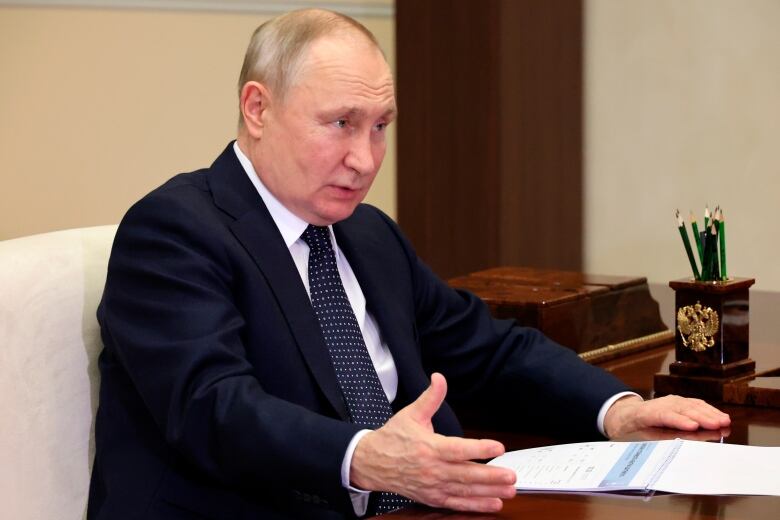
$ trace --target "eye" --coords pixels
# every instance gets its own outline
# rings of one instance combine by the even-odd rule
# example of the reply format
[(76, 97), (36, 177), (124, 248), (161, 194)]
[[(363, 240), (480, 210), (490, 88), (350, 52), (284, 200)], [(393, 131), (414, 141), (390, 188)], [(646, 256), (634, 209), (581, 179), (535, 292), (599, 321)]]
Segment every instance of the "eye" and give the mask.
[(385, 122), (380, 122), (382, 123), (377, 123), (375, 126), (375, 130), (381, 132), (385, 130), (387, 126), (387, 123)]
[(346, 128), (346, 127), (348, 123), (346, 119), (342, 118), (335, 121), (335, 123), (334, 123), (337, 128)]

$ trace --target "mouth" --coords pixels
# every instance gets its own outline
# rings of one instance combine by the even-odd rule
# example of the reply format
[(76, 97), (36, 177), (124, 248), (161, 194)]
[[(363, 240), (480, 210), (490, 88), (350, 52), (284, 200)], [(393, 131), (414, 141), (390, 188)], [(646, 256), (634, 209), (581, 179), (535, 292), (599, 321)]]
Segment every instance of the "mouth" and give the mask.
[(361, 189), (357, 187), (350, 187), (344, 186), (332, 185), (331, 188), (332, 191), (335, 192), (336, 196), (347, 198), (354, 196), (360, 193)]

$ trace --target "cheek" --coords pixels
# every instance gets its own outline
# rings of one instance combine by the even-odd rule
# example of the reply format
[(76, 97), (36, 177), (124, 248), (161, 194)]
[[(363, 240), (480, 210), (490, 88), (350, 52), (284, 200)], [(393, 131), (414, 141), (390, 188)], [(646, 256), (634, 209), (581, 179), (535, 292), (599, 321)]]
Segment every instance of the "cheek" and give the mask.
[(345, 157), (346, 153), (341, 145), (335, 141), (324, 141), (307, 143), (306, 154), (301, 156), (299, 162), (308, 174), (309, 181), (313, 183), (321, 183), (332, 180), (337, 176)]
[(326, 156), (327, 149), (321, 146), (318, 141), (307, 137), (302, 139), (298, 138), (297, 142), (290, 147), (290, 160), (295, 163), (296, 169), (307, 182), (314, 176), (313, 174)]
[(386, 152), (386, 142), (384, 138), (379, 142), (375, 143), (372, 147), (372, 151), (375, 163), (378, 169), (382, 162)]

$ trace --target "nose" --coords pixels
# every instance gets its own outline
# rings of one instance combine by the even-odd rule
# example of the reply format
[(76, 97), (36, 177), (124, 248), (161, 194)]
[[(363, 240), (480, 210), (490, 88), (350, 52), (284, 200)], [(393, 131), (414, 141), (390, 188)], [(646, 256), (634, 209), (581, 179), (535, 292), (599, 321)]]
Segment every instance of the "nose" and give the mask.
[(345, 160), (345, 166), (353, 170), (358, 174), (361, 175), (373, 172), (375, 168), (375, 163), (371, 140), (370, 135), (356, 135), (353, 139)]

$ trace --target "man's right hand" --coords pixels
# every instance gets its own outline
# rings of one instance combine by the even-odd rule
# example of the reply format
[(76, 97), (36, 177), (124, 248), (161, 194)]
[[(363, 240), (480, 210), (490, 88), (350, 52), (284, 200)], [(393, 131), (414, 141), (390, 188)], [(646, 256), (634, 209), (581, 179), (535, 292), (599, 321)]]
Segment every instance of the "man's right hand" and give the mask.
[(445, 398), (447, 387), (445, 379), (441, 374), (433, 373), (430, 387), (414, 402), (398, 412), (382, 427), (365, 435), (358, 443), (351, 462), (350, 479), (352, 485), (365, 490), (380, 491), (392, 491), (426, 505), (464, 511), (495, 512), (502, 508), (502, 500), (515, 496), (515, 474), (511, 470), (473, 462), (474, 459), (487, 459), (502, 455), (505, 450), (501, 443), (486, 439), (478, 440), (444, 436), (434, 433), (431, 419)]

